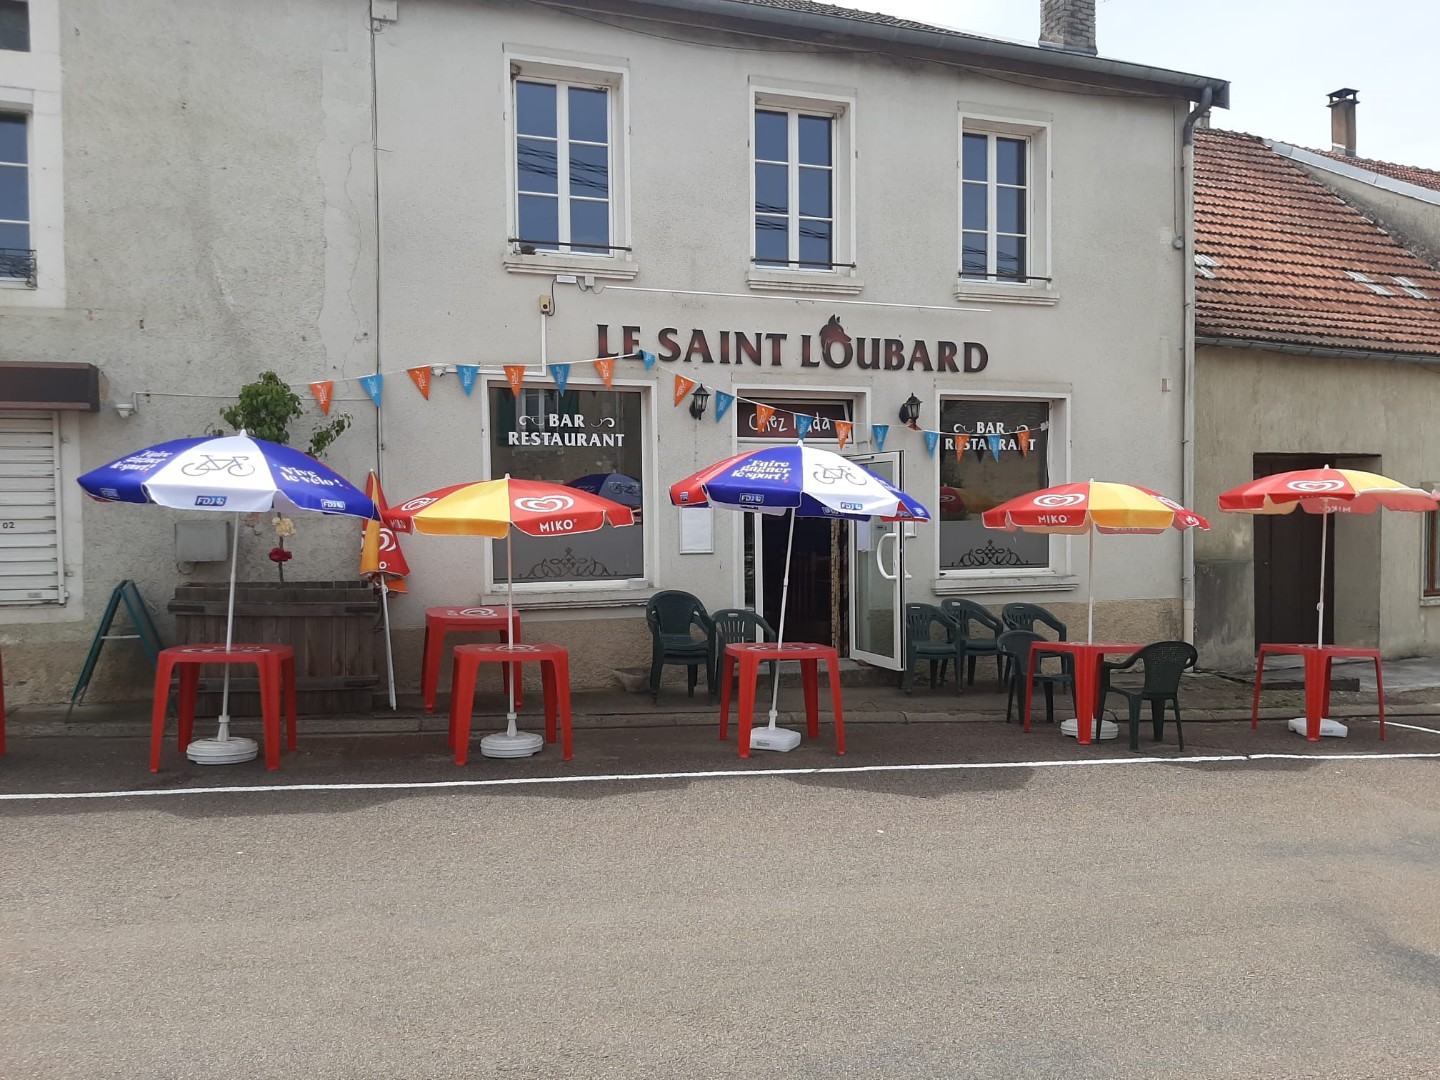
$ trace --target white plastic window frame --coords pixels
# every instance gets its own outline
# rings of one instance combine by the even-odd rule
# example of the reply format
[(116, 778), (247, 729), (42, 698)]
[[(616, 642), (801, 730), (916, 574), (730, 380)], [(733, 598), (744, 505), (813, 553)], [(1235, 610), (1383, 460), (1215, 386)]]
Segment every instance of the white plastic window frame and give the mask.
[[(1051, 121), (1048, 114), (1006, 113), (961, 103), (956, 148), (956, 257), (954, 295), (957, 300), (978, 300), (1049, 305), (1059, 301), (1052, 275), (1052, 216)], [(1027, 191), (1027, 280), (1011, 281), (997, 279), (981, 280), (964, 277), (963, 157), (964, 135), (969, 134), (1025, 139)], [(988, 175), (990, 215), (987, 222), (993, 245), (995, 182), (993, 168)], [(993, 164), (995, 142), (993, 137), (988, 145)]]
[(29, 0), (30, 51), (0, 51), (0, 111), (27, 115), (30, 247), (36, 252), (37, 284), (33, 289), (21, 278), (0, 278), (0, 307), (58, 308), (66, 305), (64, 242), (64, 193), (60, 55), (59, 46), (59, 0)]
[(833, 120), (832, 195), (832, 262), (839, 264), (857, 264), (855, 160), (857, 153), (855, 137), (857, 97), (853, 92), (828, 91), (809, 87), (789, 87), (768, 83), (752, 83), (748, 100), (748, 191), (746, 223), (749, 262), (747, 284), (751, 290), (814, 293), (833, 295), (856, 295), (864, 288), (855, 265), (838, 265), (830, 268), (761, 266), (756, 263), (755, 228), (755, 117), (758, 110), (829, 117)]
[[(504, 55), (507, 67), (505, 120), (506, 200), (507, 210), (504, 267), (508, 272), (552, 275), (558, 273), (584, 274), (607, 280), (630, 280), (639, 272), (631, 242), (632, 231), (629, 136), (629, 71), (625, 62), (601, 58), (509, 52)], [(610, 244), (615, 246), (607, 253), (537, 250), (527, 254), (511, 238), (519, 237), (519, 208), (515, 85), (520, 80), (607, 90), (608, 103)]]

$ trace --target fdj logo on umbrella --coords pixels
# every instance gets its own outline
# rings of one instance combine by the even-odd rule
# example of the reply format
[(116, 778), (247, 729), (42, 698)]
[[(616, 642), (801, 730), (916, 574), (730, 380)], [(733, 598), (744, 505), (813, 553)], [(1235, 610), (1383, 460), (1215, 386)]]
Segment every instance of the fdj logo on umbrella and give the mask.
[(219, 495), (201, 495), (196, 497), (194, 505), (197, 507), (220, 507), (225, 505), (227, 500), (227, 496)]
[(320, 507), (322, 511), (339, 511), (343, 512), (346, 508), (346, 504), (343, 500), (323, 499), (320, 502)]

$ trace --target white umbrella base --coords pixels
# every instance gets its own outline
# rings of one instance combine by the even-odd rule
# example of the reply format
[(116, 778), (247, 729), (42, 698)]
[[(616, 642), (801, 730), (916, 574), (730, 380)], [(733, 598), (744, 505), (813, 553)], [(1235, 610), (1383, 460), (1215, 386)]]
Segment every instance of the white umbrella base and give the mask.
[(787, 752), (796, 748), (801, 743), (801, 736), (799, 732), (790, 729), (765, 727), (752, 728), (750, 740), (751, 749)]
[[(1328, 718), (1322, 718), (1320, 724), (1320, 735), (1343, 738), (1348, 736), (1348, 726)], [(1290, 719), (1287, 724), (1288, 728), (1293, 732), (1303, 735), (1307, 734), (1307, 722), (1305, 717), (1296, 717)]]
[[(1103, 741), (1117, 739), (1119, 727), (1114, 723), (1107, 720), (1092, 721), (1092, 740)], [(1060, 721), (1060, 730), (1063, 735), (1078, 739), (1078, 722), (1076, 718), (1071, 718)]]
[(545, 740), (537, 733), (517, 732), (513, 735), (505, 732), (488, 734), (480, 740), (480, 751), (483, 756), (494, 758), (514, 758), (532, 756), (543, 748)]
[(258, 754), (258, 744), (254, 740), (241, 737), (231, 737), (224, 740), (210, 738), (191, 741), (186, 750), (186, 755), (194, 763), (205, 765), (219, 765), (239, 763), (254, 760)]

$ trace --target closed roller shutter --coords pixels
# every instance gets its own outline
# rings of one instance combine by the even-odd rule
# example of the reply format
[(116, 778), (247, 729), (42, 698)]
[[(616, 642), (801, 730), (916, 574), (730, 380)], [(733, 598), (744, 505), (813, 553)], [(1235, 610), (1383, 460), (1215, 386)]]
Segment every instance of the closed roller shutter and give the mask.
[(0, 604), (58, 603), (63, 600), (59, 510), (58, 505), (58, 425), (52, 413), (0, 413)]

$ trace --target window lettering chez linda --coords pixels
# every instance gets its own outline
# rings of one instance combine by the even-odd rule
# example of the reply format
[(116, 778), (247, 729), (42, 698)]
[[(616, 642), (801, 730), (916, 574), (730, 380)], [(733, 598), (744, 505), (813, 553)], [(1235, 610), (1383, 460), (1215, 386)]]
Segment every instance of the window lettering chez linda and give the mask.
[[(970, 434), (968, 445), (957, 457), (955, 437), (943, 434), (936, 452), (940, 458), (940, 485), (937, 493), (940, 571), (1005, 570), (1043, 568), (1049, 566), (1049, 539), (1046, 535), (986, 529), (980, 514), (1007, 500), (1050, 485), (1048, 462), (1049, 406), (1046, 402), (979, 400), (943, 401), (940, 413), (942, 431)], [(999, 433), (998, 459), (985, 436)], [(1028, 447), (1016, 432), (1023, 429), (1029, 432)]]
[[(562, 395), (555, 389), (523, 388), (517, 398), (506, 385), (490, 387), (491, 419), (491, 475), (547, 481), (588, 491), (636, 510), (638, 519), (643, 505), (642, 434), (643, 399), (640, 392), (569, 390)], [(639, 520), (632, 527), (605, 526), (595, 532), (552, 537), (532, 537), (512, 530), (514, 582), (519, 585), (645, 578), (643, 531)], [(496, 585), (506, 584), (506, 544), (492, 544)]]

